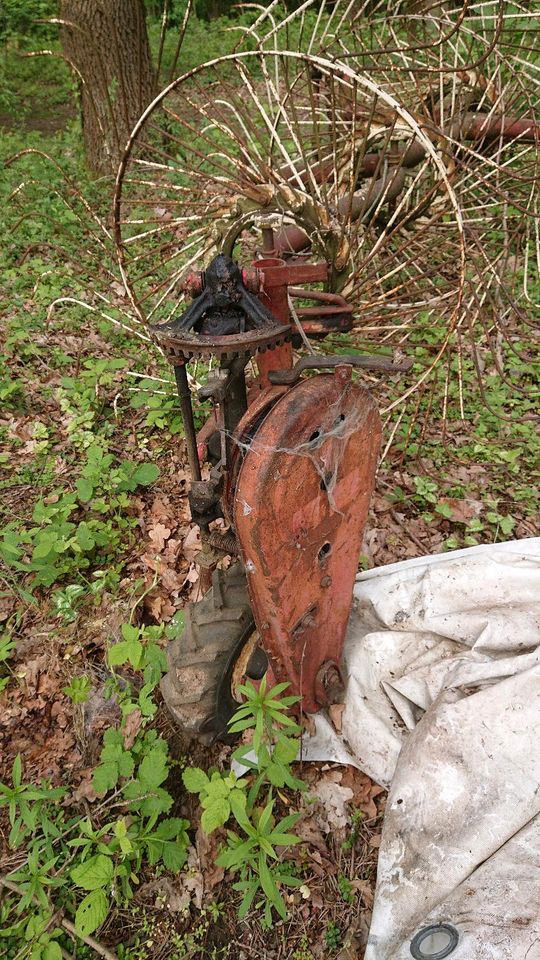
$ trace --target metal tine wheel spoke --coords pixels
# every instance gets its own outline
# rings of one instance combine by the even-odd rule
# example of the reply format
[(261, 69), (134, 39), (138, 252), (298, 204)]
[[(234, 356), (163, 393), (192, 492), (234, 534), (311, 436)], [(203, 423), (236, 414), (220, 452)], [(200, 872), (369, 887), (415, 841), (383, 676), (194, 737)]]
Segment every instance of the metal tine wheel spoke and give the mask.
[[(182, 273), (222, 250), (245, 262), (264, 253), (264, 227), (273, 226), (277, 255), (326, 259), (330, 268), (329, 289), (345, 296), (355, 309), (355, 343), (370, 350), (423, 353), (411, 381), (384, 385), (384, 403), (388, 411), (410, 399), (435, 378), (445, 392), (444, 410), (452, 398), (465, 416), (463, 369), (504, 376), (508, 351), (521, 351), (537, 307), (539, 159), (538, 79), (532, 39), (539, 20), (524, 4), (493, 2), (455, 4), (411, 2), (389, 4), (307, 1), (283, 18), (273, 2), (246, 31), (236, 54), (208, 63), (173, 82), (146, 111), (130, 139), (116, 183), (115, 235), (124, 278), (140, 320), (152, 324), (172, 320), (183, 308)], [(242, 50), (248, 41), (256, 50)]]

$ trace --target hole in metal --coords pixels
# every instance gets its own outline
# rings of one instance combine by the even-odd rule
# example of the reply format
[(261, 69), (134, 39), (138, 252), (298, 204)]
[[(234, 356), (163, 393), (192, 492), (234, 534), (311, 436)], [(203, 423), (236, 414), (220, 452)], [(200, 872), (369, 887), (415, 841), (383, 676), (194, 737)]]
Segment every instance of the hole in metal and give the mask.
[(310, 443), (314, 443), (315, 442), (319, 439), (320, 435), (320, 430), (315, 430), (317, 431), (313, 432), (309, 438), (308, 442)]
[(268, 670), (268, 657), (261, 647), (257, 646), (251, 656), (246, 669), (246, 676), (253, 680), (260, 681)]
[(332, 548), (330, 543), (326, 542), (320, 549), (318, 555), (318, 559), (321, 564), (324, 561), (330, 553)]
[(459, 939), (458, 931), (451, 924), (441, 923), (430, 925), (420, 930), (411, 941), (410, 951), (415, 960), (443, 960), (451, 954), (457, 946)]

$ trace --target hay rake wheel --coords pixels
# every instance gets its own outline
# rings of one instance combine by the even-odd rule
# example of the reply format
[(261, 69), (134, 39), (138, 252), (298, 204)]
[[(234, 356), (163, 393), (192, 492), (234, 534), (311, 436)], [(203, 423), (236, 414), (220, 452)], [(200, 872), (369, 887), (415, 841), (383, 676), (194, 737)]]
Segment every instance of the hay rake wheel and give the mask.
[[(397, 331), (407, 301), (432, 309), (441, 301), (456, 320), (463, 297), (465, 253), (457, 201), (441, 154), (410, 112), (385, 89), (348, 67), (321, 58), (284, 51), (277, 53), (256, 52), (226, 57), (201, 67), (170, 85), (146, 112), (132, 135), (117, 181), (114, 225), (125, 281), (141, 320), (150, 324), (169, 320), (181, 309), (181, 277), (193, 263), (206, 261), (217, 249), (246, 258), (265, 252), (265, 230), (274, 230), (274, 255), (323, 258), (330, 266), (329, 289), (351, 296), (364, 324), (378, 325), (378, 336)], [(435, 247), (455, 268), (434, 278), (431, 266), (419, 253)], [(422, 144), (423, 158), (417, 169), (408, 162), (411, 149)]]
[[(416, 375), (404, 389), (385, 385), (385, 404), (389, 410), (432, 382), (433, 371), (444, 384), (443, 415), (456, 400), (462, 417), (466, 414), (462, 383), (464, 366), (474, 366), (480, 380), (486, 368), (505, 377), (505, 360), (528, 335), (539, 297), (533, 274), (540, 261), (538, 217), (539, 157), (535, 94), (538, 84), (527, 39), (516, 44), (513, 24), (499, 0), (486, 4), (468, 2), (453, 10), (428, 4), (396, 4), (395, 16), (383, 18), (377, 5), (355, 5), (346, 0), (314, 5), (309, 0), (283, 22), (273, 21), (273, 3), (250, 30), (259, 48), (205, 64), (171, 84), (148, 109), (132, 135), (116, 182), (115, 229), (123, 276), (140, 319), (150, 325), (170, 319), (181, 309), (181, 276), (192, 264), (206, 261), (219, 249), (245, 260), (268, 250), (268, 227), (273, 227), (277, 255), (320, 258), (330, 263), (329, 289), (342, 292), (355, 309), (355, 344), (396, 354), (424, 349)], [(321, 50), (320, 56), (283, 50), (291, 38), (308, 51)], [(451, 400), (451, 381), (458, 382), (458, 396)]]

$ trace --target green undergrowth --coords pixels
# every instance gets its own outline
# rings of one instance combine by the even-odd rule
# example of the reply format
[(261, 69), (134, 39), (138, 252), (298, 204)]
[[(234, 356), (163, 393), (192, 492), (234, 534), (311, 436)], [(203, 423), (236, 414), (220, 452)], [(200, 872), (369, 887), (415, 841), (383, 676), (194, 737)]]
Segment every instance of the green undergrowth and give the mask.
[[(153, 724), (157, 708), (156, 689), (167, 666), (163, 645), (182, 629), (181, 617), (168, 627), (141, 628), (124, 623), (121, 640), (109, 646), (107, 661), (110, 672), (106, 694), (118, 704), (119, 722), (105, 731), (100, 757), (91, 779), (98, 801), (82, 810), (67, 788), (27, 782), (20, 754), (14, 759), (9, 782), (0, 783), (0, 808), (6, 807), (9, 824), (8, 845), (18, 863), (0, 879), (7, 893), (0, 907), (0, 940), (4, 956), (21, 960), (59, 960), (67, 944), (71, 952), (80, 940), (92, 946), (90, 938), (113, 914), (126, 908), (143, 881), (183, 872), (191, 843), (189, 821), (175, 812), (174, 782), (178, 763), (171, 756), (169, 745)], [(287, 683), (267, 690), (263, 679), (258, 690), (250, 685), (242, 688), (245, 700), (232, 719), (231, 733), (244, 733), (245, 741), (231, 757), (245, 765), (245, 773), (238, 777), (232, 768), (204, 770), (182, 763), (184, 788), (200, 797), (202, 808), (201, 826), (206, 835), (227, 826), (217, 847), (216, 864), (230, 872), (239, 895), (238, 914), (241, 920), (254, 905), (265, 928), (272, 927), (276, 915), (283, 920), (289, 916), (283, 892), (303, 885), (296, 864), (283, 855), (301, 841), (293, 833), (300, 812), (279, 815), (285, 789), (298, 796), (305, 786), (290, 770), (298, 752), (300, 728), (288, 713), (297, 698), (283, 696)], [(75, 704), (83, 704), (89, 695), (89, 687), (80, 676), (65, 690)], [(194, 953), (182, 953), (194, 931), (186, 939), (177, 935), (178, 957), (198, 955), (196, 939), (192, 940)], [(124, 949), (118, 957), (133, 960), (148, 953)], [(222, 912), (215, 903), (212, 918), (217, 923)]]

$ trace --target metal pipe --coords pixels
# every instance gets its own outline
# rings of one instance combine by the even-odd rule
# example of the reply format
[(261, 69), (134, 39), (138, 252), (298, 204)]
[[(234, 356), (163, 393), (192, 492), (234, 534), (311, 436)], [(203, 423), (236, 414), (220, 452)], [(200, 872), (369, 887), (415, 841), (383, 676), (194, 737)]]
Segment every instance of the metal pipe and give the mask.
[(189, 466), (192, 480), (197, 481), (201, 481), (201, 470), (198, 455), (196, 434), (191, 401), (191, 394), (187, 377), (187, 372), (185, 364), (175, 366), (175, 376), (184, 428)]

